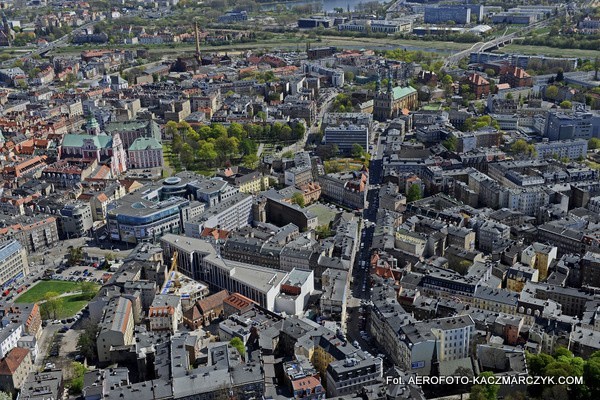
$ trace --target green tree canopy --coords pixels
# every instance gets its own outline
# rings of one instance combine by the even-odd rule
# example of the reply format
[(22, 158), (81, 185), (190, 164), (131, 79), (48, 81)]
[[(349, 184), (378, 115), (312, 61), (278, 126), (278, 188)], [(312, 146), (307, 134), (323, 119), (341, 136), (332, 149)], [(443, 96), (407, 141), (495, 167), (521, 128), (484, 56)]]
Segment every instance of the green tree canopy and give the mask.
[(421, 186), (418, 184), (412, 184), (409, 189), (407, 193), (407, 202), (411, 202), (422, 199), (422, 193)]
[(293, 204), (296, 204), (300, 206), (300, 207), (304, 207), (305, 206), (305, 202), (304, 197), (300, 192), (294, 192), (291, 198)]
[(244, 343), (243, 342), (239, 337), (235, 337), (228, 343), (233, 347), (244, 357), (246, 352)]

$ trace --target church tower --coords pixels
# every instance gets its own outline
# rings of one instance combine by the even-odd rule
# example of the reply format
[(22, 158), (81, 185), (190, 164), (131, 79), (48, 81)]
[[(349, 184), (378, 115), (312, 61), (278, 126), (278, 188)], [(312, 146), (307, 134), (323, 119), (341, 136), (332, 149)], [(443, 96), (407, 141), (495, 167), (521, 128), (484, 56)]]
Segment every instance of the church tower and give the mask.
[(100, 127), (98, 122), (92, 113), (90, 113), (87, 120), (86, 125), (86, 133), (89, 135), (98, 136), (100, 133)]

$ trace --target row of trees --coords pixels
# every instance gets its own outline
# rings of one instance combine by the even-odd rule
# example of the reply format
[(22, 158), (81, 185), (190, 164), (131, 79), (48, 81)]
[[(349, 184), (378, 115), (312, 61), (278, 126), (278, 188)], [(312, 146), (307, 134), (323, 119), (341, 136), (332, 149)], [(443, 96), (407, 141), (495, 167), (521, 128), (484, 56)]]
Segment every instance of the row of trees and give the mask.
[(600, 395), (600, 350), (594, 353), (586, 360), (580, 357), (574, 357), (573, 353), (563, 347), (559, 347), (553, 355), (545, 354), (527, 354), (527, 364), (529, 368), (530, 375), (534, 376), (573, 377), (583, 377), (584, 384), (580, 385), (534, 385), (530, 386), (528, 391), (529, 397), (540, 398), (589, 399), (597, 399)]
[(221, 124), (203, 125), (195, 129), (185, 122), (178, 123), (171, 121), (166, 124), (166, 134), (172, 137), (172, 151), (178, 155), (181, 162), (187, 169), (210, 168), (231, 164), (233, 160), (242, 160), (243, 164), (249, 168), (255, 168), (258, 163), (257, 151), (259, 142), (279, 143), (288, 143), (300, 140), (304, 137), (305, 131), (304, 125), (300, 123), (283, 124), (279, 123), (261, 125), (257, 124), (245, 124), (233, 123), (227, 128)]

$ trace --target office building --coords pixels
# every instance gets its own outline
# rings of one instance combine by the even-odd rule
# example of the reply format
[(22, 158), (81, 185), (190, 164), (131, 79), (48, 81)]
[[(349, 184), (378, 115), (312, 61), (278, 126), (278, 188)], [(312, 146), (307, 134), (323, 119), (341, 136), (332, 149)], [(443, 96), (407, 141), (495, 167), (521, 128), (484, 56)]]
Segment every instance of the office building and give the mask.
[(353, 145), (358, 144), (366, 151), (369, 147), (369, 128), (364, 125), (357, 126), (355, 125), (342, 125), (338, 126), (328, 126), (324, 131), (324, 143), (328, 145), (337, 145), (340, 152), (346, 155), (351, 155), (353, 147)]
[(20, 277), (26, 276), (29, 272), (29, 269), (26, 250), (23, 247), (18, 241), (14, 240), (6, 242), (0, 244), (0, 284), (5, 285)]
[(436, 24), (452, 22), (462, 25), (471, 23), (471, 9), (463, 5), (458, 5), (456, 6), (451, 6), (425, 7), (424, 16), (424, 22), (427, 24)]

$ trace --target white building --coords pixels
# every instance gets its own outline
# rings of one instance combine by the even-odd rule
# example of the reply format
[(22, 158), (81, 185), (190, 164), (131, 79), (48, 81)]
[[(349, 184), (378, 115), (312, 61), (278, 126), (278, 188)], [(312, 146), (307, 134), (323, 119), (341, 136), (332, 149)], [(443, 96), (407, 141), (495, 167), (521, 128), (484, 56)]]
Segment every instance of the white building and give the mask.
[(15, 324), (9, 324), (0, 330), (0, 359), (5, 357), (13, 348), (17, 347), (18, 342), (21, 337), (23, 333), (23, 325), (14, 323)]
[(288, 275), (286, 280), (281, 285), (280, 293), (275, 300), (275, 311), (282, 313), (284, 312), (288, 315), (302, 315), (308, 303), (309, 298), (314, 289), (314, 272), (311, 270), (293, 269)]
[(186, 235), (190, 237), (199, 238), (204, 228), (217, 228), (225, 230), (232, 231), (248, 226), (250, 224), (252, 216), (252, 195), (244, 193), (235, 193), (233, 196), (207, 209), (197, 217), (185, 223), (185, 229)]
[(585, 139), (573, 139), (569, 140), (549, 141), (534, 144), (537, 152), (537, 157), (541, 159), (550, 158), (559, 158), (557, 159), (567, 158), (571, 160), (586, 156), (588, 148), (588, 141)]
[(23, 276), (29, 274), (29, 269), (26, 251), (18, 241), (14, 240), (0, 244), (0, 282), (3, 286), (19, 276)]

